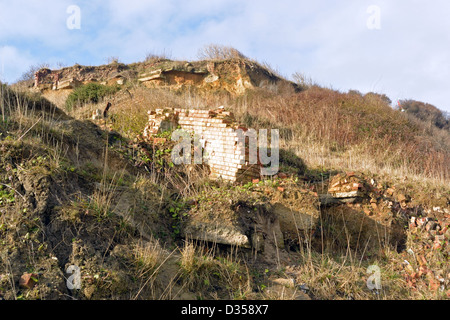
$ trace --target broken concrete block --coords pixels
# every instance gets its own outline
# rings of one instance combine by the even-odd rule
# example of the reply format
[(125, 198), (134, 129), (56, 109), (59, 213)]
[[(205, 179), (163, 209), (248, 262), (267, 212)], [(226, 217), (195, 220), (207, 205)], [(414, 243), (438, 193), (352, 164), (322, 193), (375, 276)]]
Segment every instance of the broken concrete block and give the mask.
[(291, 209), (280, 203), (275, 203), (272, 207), (271, 211), (278, 218), (280, 222), (280, 227), (286, 239), (287, 234), (289, 238), (294, 239), (298, 236), (298, 232), (301, 231), (310, 230), (315, 228), (318, 221), (319, 211), (311, 213), (301, 212), (301, 208), (299, 208), (299, 211)]
[(251, 246), (250, 242), (247, 236), (238, 228), (231, 226), (226, 226), (214, 223), (210, 223), (197, 221), (194, 221), (187, 224), (183, 231), (183, 236), (189, 239), (193, 239), (215, 243), (230, 245), (247, 248), (250, 248)]

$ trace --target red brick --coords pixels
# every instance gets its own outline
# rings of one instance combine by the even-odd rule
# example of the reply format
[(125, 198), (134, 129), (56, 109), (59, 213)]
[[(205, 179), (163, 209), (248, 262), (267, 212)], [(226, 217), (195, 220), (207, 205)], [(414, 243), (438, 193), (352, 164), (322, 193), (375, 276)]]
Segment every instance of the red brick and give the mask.
[(26, 289), (30, 289), (34, 287), (35, 286), (37, 282), (33, 279), (37, 278), (37, 275), (35, 274), (29, 273), (25, 273), (20, 277), (19, 282), (19, 286)]
[(153, 143), (156, 144), (162, 144), (166, 142), (168, 140), (165, 138), (153, 138)]

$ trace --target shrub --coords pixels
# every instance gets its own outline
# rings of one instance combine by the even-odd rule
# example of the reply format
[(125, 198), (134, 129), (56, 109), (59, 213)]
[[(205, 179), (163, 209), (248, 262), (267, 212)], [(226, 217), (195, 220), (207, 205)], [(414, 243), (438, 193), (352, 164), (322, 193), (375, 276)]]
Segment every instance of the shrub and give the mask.
[(84, 85), (77, 88), (69, 95), (66, 101), (66, 108), (69, 110), (76, 106), (79, 106), (85, 103), (97, 103), (101, 101), (105, 96), (111, 95), (118, 91), (121, 88), (118, 86), (109, 86), (103, 85), (96, 83), (91, 83)]
[(106, 61), (108, 65), (111, 64), (119, 64), (120, 62), (118, 57), (112, 56), (107, 58), (106, 57)]
[(313, 85), (313, 79), (312, 81), (311, 77), (308, 77), (304, 74), (299, 72), (295, 72), (292, 76), (293, 79), (300, 89), (305, 90), (312, 87)]
[(170, 60), (172, 59), (172, 55), (171, 51), (167, 51), (164, 49), (161, 53), (149, 52), (146, 55), (144, 62), (149, 63), (155, 62), (157, 61)]
[(198, 58), (202, 60), (217, 60), (238, 59), (247, 59), (247, 57), (239, 51), (232, 47), (214, 44), (209, 44), (200, 49), (198, 53)]
[(401, 108), (408, 113), (425, 122), (431, 123), (437, 127), (441, 129), (450, 130), (450, 121), (443, 112), (436, 107), (430, 104), (418, 101), (412, 100), (400, 100)]

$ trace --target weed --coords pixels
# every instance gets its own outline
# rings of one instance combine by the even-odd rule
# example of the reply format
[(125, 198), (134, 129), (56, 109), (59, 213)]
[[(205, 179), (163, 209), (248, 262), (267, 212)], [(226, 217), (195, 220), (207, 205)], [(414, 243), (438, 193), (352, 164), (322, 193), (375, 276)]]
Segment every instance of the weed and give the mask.
[(182, 226), (183, 220), (188, 216), (188, 212), (186, 211), (187, 205), (184, 201), (173, 201), (168, 210), (171, 215), (173, 223), (172, 226), (173, 232), (176, 237), (180, 235), (180, 231)]

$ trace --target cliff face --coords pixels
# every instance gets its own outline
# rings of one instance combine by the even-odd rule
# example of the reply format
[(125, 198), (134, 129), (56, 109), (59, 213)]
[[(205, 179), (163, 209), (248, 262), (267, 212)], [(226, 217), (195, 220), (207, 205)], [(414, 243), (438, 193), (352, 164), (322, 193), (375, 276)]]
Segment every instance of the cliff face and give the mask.
[(61, 107), (72, 90), (84, 84), (94, 82), (106, 85), (118, 85), (122, 86), (128, 83), (138, 83), (146, 87), (163, 87), (176, 90), (194, 86), (201, 90), (227, 92), (233, 95), (242, 95), (246, 90), (261, 87), (265, 87), (276, 84), (284, 83), (296, 89), (296, 85), (279, 77), (255, 62), (242, 59), (231, 59), (227, 60), (217, 60), (188, 62), (184, 61), (158, 60), (129, 64), (114, 63), (100, 66), (85, 66), (77, 65), (57, 70), (41, 69), (35, 75), (35, 80), (32, 89), (40, 92), (49, 100)]
[(186, 62), (165, 61), (144, 66), (142, 71), (138, 73), (138, 80), (148, 87), (167, 86), (177, 88), (181, 88), (185, 86), (195, 86), (202, 89), (226, 91), (234, 95), (241, 95), (248, 89), (267, 86), (284, 82), (296, 89), (296, 85), (281, 78), (254, 62), (242, 59), (230, 59), (228, 60), (214, 60), (208, 61)]

